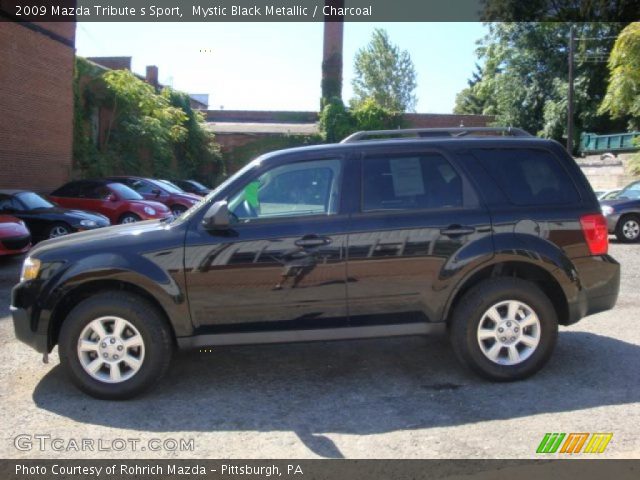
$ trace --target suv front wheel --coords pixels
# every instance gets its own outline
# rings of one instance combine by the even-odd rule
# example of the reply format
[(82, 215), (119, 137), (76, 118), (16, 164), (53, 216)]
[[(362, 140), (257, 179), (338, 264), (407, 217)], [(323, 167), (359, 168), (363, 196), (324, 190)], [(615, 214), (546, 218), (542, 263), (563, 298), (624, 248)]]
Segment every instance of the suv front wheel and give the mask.
[(449, 327), (450, 336), (455, 353), (462, 363), (483, 377), (497, 381), (511, 381), (526, 378), (541, 369), (551, 356), (557, 339), (558, 323), (556, 312), (549, 298), (533, 283), (517, 278), (497, 278), (484, 281), (469, 290), (460, 300), (453, 313)]
[(78, 304), (63, 322), (59, 338), (59, 352), (61, 363), (73, 383), (81, 390), (97, 398), (106, 399), (127, 399), (139, 394), (158, 381), (167, 370), (172, 356), (173, 344), (170, 330), (161, 313), (151, 304), (142, 298), (126, 292), (105, 292), (88, 298)]

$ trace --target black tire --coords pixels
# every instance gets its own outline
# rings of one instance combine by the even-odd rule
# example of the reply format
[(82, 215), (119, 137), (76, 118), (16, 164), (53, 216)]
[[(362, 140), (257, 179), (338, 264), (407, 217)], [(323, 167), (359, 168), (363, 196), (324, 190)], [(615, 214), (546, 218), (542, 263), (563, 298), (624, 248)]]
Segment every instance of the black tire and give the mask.
[[(556, 311), (550, 300), (536, 284), (517, 278), (496, 278), (483, 281), (465, 293), (455, 308), (449, 324), (449, 333), (455, 354), (462, 363), (482, 377), (495, 381), (514, 381), (529, 377), (542, 368), (550, 358), (556, 344), (558, 329), (558, 323)], [(493, 306), (505, 301), (514, 301), (526, 304), (539, 318), (539, 342), (528, 358), (514, 365), (502, 365), (485, 356), (480, 346), (478, 328), (486, 312)], [(499, 351), (509, 352), (507, 348)]]
[(187, 211), (187, 208), (185, 206), (181, 205), (174, 205), (169, 208), (174, 216), (178, 216)]
[[(616, 227), (615, 233), (616, 237), (620, 242), (625, 243), (634, 243), (640, 241), (640, 230), (637, 228), (640, 227), (640, 216), (635, 214), (628, 214), (622, 216), (618, 221)], [(636, 232), (635, 235), (629, 236), (625, 235), (625, 227), (627, 231)]]
[[(133, 294), (120, 291), (98, 293), (75, 306), (63, 323), (59, 337), (59, 353), (61, 364), (72, 382), (82, 391), (98, 399), (119, 400), (128, 399), (140, 394), (158, 382), (168, 369), (173, 351), (173, 340), (170, 328), (161, 312), (149, 302)], [(106, 383), (91, 376), (83, 367), (79, 358), (78, 347), (80, 336), (87, 325), (94, 320), (106, 316), (116, 316), (124, 319), (135, 327), (144, 340), (144, 358), (139, 370), (131, 377), (119, 383)]]
[(120, 217), (118, 221), (119, 224), (130, 223), (132, 223), (140, 221), (141, 219), (139, 216), (133, 213), (129, 212), (127, 212)]
[(67, 224), (63, 222), (56, 222), (47, 230), (46, 239), (56, 238), (67, 235), (73, 233), (73, 229)]

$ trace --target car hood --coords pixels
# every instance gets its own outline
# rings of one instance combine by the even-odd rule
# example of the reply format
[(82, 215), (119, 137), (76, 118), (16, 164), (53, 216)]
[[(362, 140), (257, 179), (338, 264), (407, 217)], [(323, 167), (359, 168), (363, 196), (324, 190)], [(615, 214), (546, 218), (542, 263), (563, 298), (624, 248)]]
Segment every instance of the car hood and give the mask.
[(129, 241), (135, 237), (137, 242), (145, 241), (141, 239), (152, 232), (170, 229), (170, 223), (159, 220), (148, 220), (134, 223), (118, 225), (76, 233), (69, 235), (47, 240), (40, 243), (31, 251), (31, 255), (36, 257), (58, 249), (67, 249), (75, 251), (80, 251), (86, 248), (92, 248), (99, 249), (101, 244), (107, 245), (110, 249), (118, 246), (118, 244), (126, 245)]
[(184, 192), (186, 193), (174, 194), (173, 195), (174, 197), (182, 199), (189, 200), (200, 201), (202, 197), (199, 196), (195, 194)]
[(107, 217), (99, 214), (81, 210), (69, 209), (58, 207), (52, 207), (50, 208), (41, 208), (29, 210), (28, 213), (33, 214), (51, 215), (76, 219), (77, 220), (92, 220), (98, 222), (103, 222), (108, 221)]

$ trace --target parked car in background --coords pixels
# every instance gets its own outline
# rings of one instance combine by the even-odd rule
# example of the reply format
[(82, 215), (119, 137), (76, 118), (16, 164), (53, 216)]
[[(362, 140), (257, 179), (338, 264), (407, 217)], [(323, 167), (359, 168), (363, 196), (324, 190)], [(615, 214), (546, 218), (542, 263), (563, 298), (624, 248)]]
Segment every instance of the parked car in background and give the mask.
[(0, 215), (0, 256), (13, 255), (27, 252), (31, 246), (31, 235), (24, 222), (17, 218), (7, 215)]
[(26, 223), (34, 241), (38, 241), (50, 238), (54, 238), (76, 232), (109, 226), (110, 222), (108, 218), (100, 214), (77, 210), (66, 209), (55, 205), (37, 193), (25, 190), (0, 190), (0, 213), (5, 213), (17, 217)]
[(202, 184), (194, 180), (185, 180), (173, 179), (169, 181), (184, 191), (201, 196), (206, 196), (211, 190)]
[(133, 223), (141, 220), (162, 219), (173, 216), (170, 211), (163, 203), (146, 200), (139, 194), (127, 186), (120, 183), (107, 180), (81, 180), (67, 183), (50, 194), (51, 200), (64, 208), (75, 208), (99, 213), (107, 217), (112, 224)]
[(135, 191), (147, 200), (159, 202), (167, 206), (174, 215), (178, 216), (200, 201), (200, 197), (196, 195), (182, 191), (177, 187), (159, 180), (134, 176), (117, 176), (106, 179), (113, 182), (119, 182), (127, 186)]
[(619, 189), (610, 189), (612, 190), (601, 191), (597, 191), (595, 192), (598, 199), (599, 200), (611, 200), (617, 198), (618, 195), (621, 190)]
[(623, 188), (614, 200), (603, 200), (600, 202), (603, 213), (607, 219), (609, 233), (615, 234), (618, 240), (622, 242), (629, 243), (640, 241), (640, 181), (636, 181)]

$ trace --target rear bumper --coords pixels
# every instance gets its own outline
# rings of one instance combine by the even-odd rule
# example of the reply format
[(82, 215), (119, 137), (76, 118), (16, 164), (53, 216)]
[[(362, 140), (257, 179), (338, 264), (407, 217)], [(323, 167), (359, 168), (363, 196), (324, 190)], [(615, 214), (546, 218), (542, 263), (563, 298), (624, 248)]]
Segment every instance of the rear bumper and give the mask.
[(563, 324), (567, 325), (575, 323), (583, 317), (611, 309), (615, 306), (618, 297), (620, 284), (620, 264), (612, 257), (608, 255), (587, 257), (574, 260), (580, 285), (580, 289), (575, 300), (569, 304), (569, 317)]

